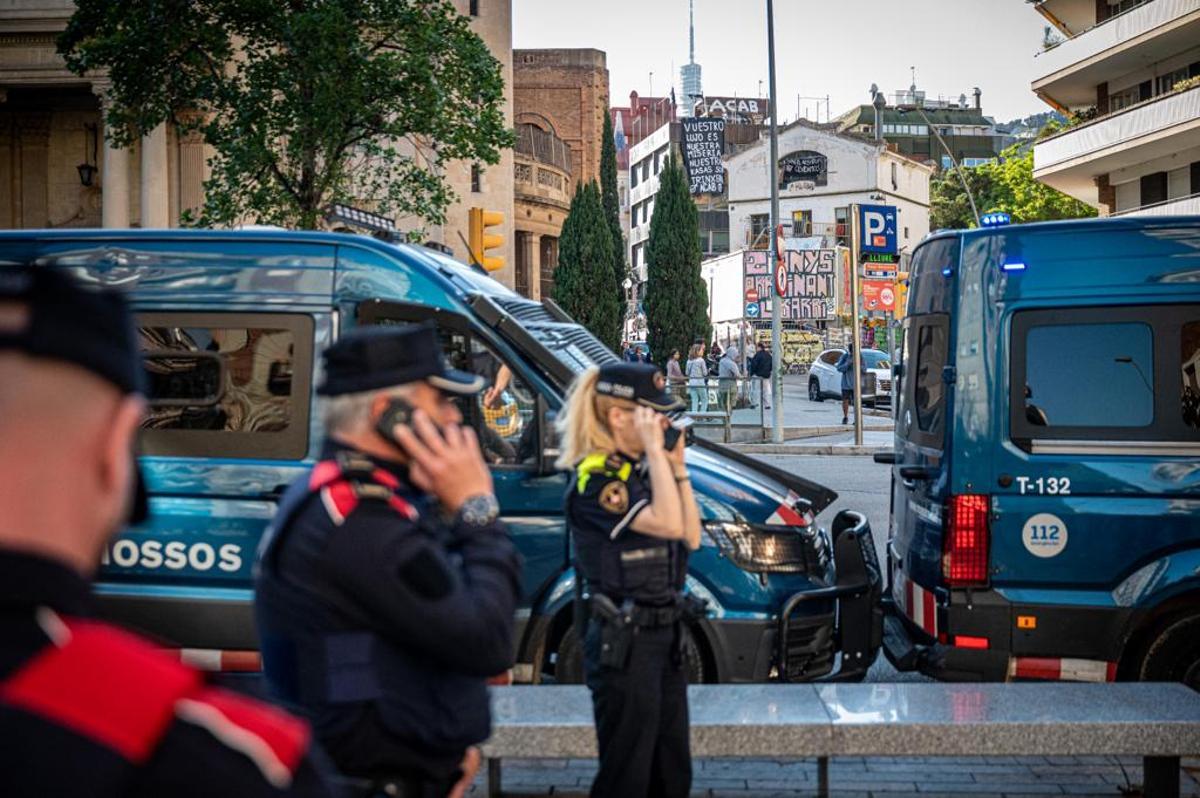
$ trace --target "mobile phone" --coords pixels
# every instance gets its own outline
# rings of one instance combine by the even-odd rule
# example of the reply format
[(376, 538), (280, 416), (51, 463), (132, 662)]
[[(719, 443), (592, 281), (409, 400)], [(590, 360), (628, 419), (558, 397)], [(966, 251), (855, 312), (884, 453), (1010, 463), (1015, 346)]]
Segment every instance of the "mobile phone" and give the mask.
[(669, 425), (664, 432), (664, 446), (669, 451), (674, 449), (681, 435), (685, 436), (684, 446), (692, 445), (694, 438), (693, 424), (695, 420), (684, 414), (669, 418)]
[(413, 410), (412, 406), (404, 399), (392, 398), (376, 424), (376, 432), (390, 443), (398, 447), (403, 448), (395, 436), (394, 430), (397, 425), (411, 426)]

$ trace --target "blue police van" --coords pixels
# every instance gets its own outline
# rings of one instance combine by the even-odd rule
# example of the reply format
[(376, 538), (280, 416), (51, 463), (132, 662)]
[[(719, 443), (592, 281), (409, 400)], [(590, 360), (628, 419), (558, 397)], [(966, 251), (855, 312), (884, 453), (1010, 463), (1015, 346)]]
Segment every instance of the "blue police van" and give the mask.
[(1104, 681), (1118, 679), (1181, 680), (1200, 688), (1200, 217), (1110, 219), (1004, 226), (933, 234), (914, 251), (902, 357), (895, 368), (899, 381), (894, 453), (875, 457), (893, 465), (884, 651), (895, 666), (950, 680), (1050, 679)]
[[(555, 471), (554, 418), (568, 383), (579, 370), (617, 357), (552, 303), (524, 299), (494, 280), (430, 249), (346, 234), (275, 231), (104, 231), (16, 231), (0, 234), (0, 266), (30, 263), (69, 270), (84, 281), (125, 290), (134, 303), (150, 388), (149, 413), (140, 443), (153, 517), (145, 526), (126, 530), (105, 549), (97, 590), (108, 616), (149, 633), (201, 666), (228, 671), (257, 668), (251, 574), (256, 547), (286, 485), (311, 467), (321, 447), (320, 407), (313, 396), (322, 348), (356, 325), (434, 322), (453, 366), (485, 375), (494, 390), (463, 408), (490, 461), (504, 518), (524, 560), (524, 599), (518, 619), (517, 681), (581, 680), (580, 646), (571, 625), (575, 574), (562, 514), (567, 475)], [(813, 517), (837, 498), (835, 492), (717, 445), (699, 440), (687, 453), (704, 524), (703, 547), (692, 556), (686, 588), (709, 603), (708, 617), (691, 628), (687, 651), (692, 681), (739, 681), (861, 678), (877, 655), (883, 631), (878, 602), (882, 580), (865, 517), (839, 513), (830, 534), (818, 528)]]

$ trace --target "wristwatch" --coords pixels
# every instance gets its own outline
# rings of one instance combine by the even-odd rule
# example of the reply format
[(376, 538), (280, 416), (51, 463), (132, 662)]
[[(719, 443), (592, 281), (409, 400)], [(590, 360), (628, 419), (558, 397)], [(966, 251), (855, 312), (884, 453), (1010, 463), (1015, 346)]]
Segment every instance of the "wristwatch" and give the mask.
[(480, 494), (467, 498), (460, 507), (457, 514), (457, 520), (471, 527), (485, 527), (494, 522), (499, 517), (500, 509), (496, 496), (490, 494)]

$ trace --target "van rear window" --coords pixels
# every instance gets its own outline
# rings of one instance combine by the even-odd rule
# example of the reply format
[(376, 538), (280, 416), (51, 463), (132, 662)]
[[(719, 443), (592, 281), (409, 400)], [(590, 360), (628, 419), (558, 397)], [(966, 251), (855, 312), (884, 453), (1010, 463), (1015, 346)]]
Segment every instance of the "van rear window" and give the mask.
[(146, 455), (286, 459), (302, 459), (306, 452), (313, 327), (310, 317), (284, 314), (149, 313), (138, 316), (138, 335), (147, 377), (149, 410), (143, 424), (142, 449)]
[(1010, 387), (1010, 424), (1012, 440), (1027, 449), (1061, 452), (1109, 447), (1116, 454), (1133, 444), (1191, 444), (1200, 442), (1200, 324), (1200, 308), (1191, 305), (1135, 307), (1061, 308), (1014, 313), (1012, 324), (1012, 361)]

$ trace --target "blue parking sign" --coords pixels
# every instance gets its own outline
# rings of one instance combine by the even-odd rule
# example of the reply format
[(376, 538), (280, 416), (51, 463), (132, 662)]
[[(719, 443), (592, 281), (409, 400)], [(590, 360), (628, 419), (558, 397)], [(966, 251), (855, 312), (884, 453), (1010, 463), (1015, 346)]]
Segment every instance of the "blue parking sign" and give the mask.
[(896, 210), (895, 206), (877, 205), (859, 205), (859, 226), (861, 238), (861, 253), (880, 253), (893, 254), (897, 253), (897, 227)]

